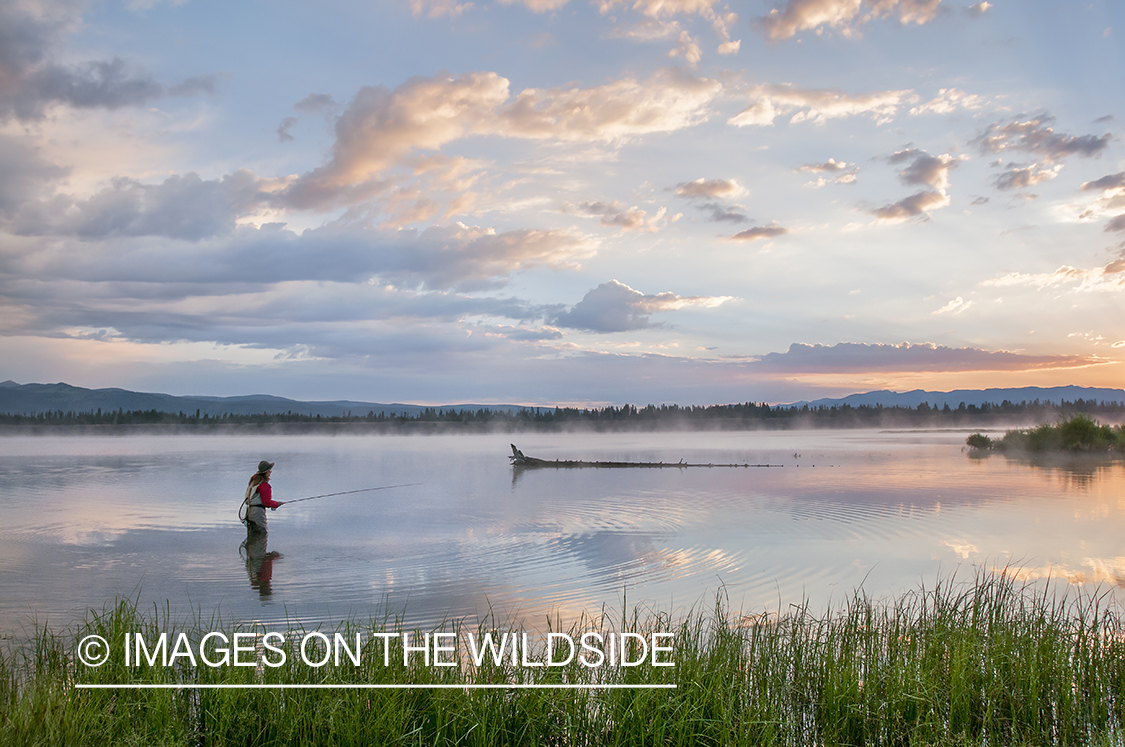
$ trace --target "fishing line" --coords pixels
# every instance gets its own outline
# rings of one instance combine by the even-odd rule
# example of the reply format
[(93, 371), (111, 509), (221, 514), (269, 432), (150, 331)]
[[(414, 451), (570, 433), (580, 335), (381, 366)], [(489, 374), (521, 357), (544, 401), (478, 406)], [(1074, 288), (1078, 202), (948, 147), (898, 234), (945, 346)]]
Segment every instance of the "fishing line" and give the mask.
[(404, 484), (388, 486), (383, 486), (326, 494), (313, 496), (286, 501), (282, 502), (287, 505), (292, 503), (311, 500), (320, 498), (344, 495), (388, 489), (421, 485), (424, 483), (412, 483), (410, 484)]

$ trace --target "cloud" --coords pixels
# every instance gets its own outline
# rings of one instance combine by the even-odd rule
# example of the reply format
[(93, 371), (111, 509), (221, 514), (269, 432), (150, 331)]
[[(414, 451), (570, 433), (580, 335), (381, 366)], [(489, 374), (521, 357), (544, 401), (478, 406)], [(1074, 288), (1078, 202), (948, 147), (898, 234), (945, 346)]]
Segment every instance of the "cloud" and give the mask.
[(806, 121), (823, 124), (829, 119), (863, 115), (871, 116), (880, 125), (892, 120), (901, 105), (912, 99), (912, 93), (908, 90), (884, 91), (850, 96), (835, 89), (799, 89), (790, 84), (756, 86), (749, 91), (754, 103), (727, 121), (735, 126), (773, 126), (775, 118), (794, 112), (790, 120), (791, 124)]
[(1114, 217), (1108, 222), (1104, 230), (1108, 232), (1125, 231), (1125, 213)]
[(955, 314), (961, 314), (973, 305), (973, 301), (964, 301), (962, 297), (958, 296), (939, 309), (933, 312), (934, 316), (947, 313)]
[(752, 241), (772, 238), (789, 233), (789, 229), (775, 225), (754, 227), (740, 232), (730, 237), (731, 240), (740, 241)]
[(695, 207), (710, 212), (709, 222), (728, 222), (739, 223), (748, 222), (749, 218), (742, 212), (742, 206), (732, 203), (728, 204), (721, 201), (722, 198), (736, 197), (746, 193), (745, 188), (735, 180), (699, 178), (691, 182), (682, 182), (676, 185), (674, 193), (692, 201)]
[(841, 161), (837, 161), (833, 158), (829, 158), (825, 163), (819, 164), (808, 164), (800, 166), (798, 171), (810, 173), (834, 173), (847, 170), (851, 166), (847, 162)]
[(320, 114), (328, 117), (338, 110), (340, 106), (331, 95), (313, 93), (294, 104), (293, 108), (300, 116), (296, 117), (290, 116), (282, 120), (277, 130), (280, 142), (289, 142), (294, 139), (288, 131), (299, 122), (302, 116), (310, 114)]
[(75, 236), (85, 239), (99, 239), (128, 236), (161, 236), (194, 241), (232, 231), (238, 218), (250, 211), (266, 197), (260, 189), (260, 180), (249, 171), (241, 170), (221, 179), (205, 181), (193, 173), (170, 177), (159, 185), (146, 185), (133, 179), (117, 178), (109, 186), (85, 200), (76, 200), (62, 195), (36, 203), (25, 203), (12, 222), (13, 233), (28, 236)]
[(597, 241), (571, 231), (551, 229), (522, 229), (498, 232), (492, 228), (458, 224), (430, 227), (423, 231), (371, 229), (353, 225), (336, 225), (295, 233), (276, 223), (257, 228), (241, 225), (233, 233), (193, 242), (156, 236), (121, 237), (111, 242), (65, 241), (42, 245), (44, 249), (1, 258), (0, 275), (35, 284), (59, 281), (86, 283), (141, 283), (154, 293), (164, 293), (160, 286), (194, 287), (190, 294), (212, 294), (232, 286), (261, 288), (278, 283), (312, 281), (391, 284), (402, 288), (471, 291), (500, 288), (511, 274), (537, 267), (572, 268), (598, 251)]
[(950, 198), (941, 191), (922, 191), (907, 197), (895, 203), (870, 211), (871, 215), (875, 216), (880, 222), (902, 222), (918, 216), (927, 214), (932, 211), (950, 205)]
[(659, 230), (662, 220), (666, 213), (666, 208), (660, 207), (652, 217), (648, 217), (647, 212), (635, 206), (627, 208), (620, 202), (581, 202), (574, 211), (582, 215), (600, 217), (600, 224), (608, 227), (619, 228), (622, 232), (629, 231), (637, 231), (645, 233), (651, 233)]
[(785, 353), (771, 353), (761, 357), (752, 367), (779, 372), (804, 373), (889, 372), (956, 372), (979, 371), (1017, 371), (1073, 368), (1105, 362), (1097, 357), (1059, 355), (1035, 356), (1003, 351), (989, 351), (973, 348), (952, 348), (931, 343), (872, 344), (843, 342), (832, 346), (793, 343)]
[(318, 113), (325, 114), (336, 111), (340, 105), (331, 95), (325, 94), (311, 93), (301, 100), (294, 104), (293, 109), (298, 112), (304, 114)]
[(937, 15), (941, 0), (851, 0), (790, 0), (784, 9), (774, 8), (768, 16), (757, 19), (757, 27), (771, 41), (790, 39), (801, 31), (815, 30), (818, 35), (827, 27), (839, 30), (844, 37), (855, 36), (857, 26), (876, 18), (896, 16), (902, 25), (913, 23), (920, 25), (932, 21)]
[(928, 102), (910, 110), (910, 115), (937, 114), (949, 114), (959, 109), (966, 109), (973, 110), (981, 108), (987, 101), (981, 96), (968, 94), (955, 88), (940, 89), (938, 95)]
[(0, 199), (0, 217), (11, 217), (24, 202), (44, 198), (52, 192), (54, 183), (68, 174), (68, 170), (52, 164), (42, 157), (35, 148), (26, 146), (17, 139), (0, 133)]
[[(415, 17), (426, 16), (432, 19), (444, 17), (455, 18), (475, 6), (472, 2), (459, 3), (454, 0), (410, 0), (411, 11)], [(560, 4), (566, 3), (564, 0)]]
[(596, 4), (602, 14), (607, 15), (619, 6), (628, 6), (630, 10), (642, 13), (645, 17), (659, 23), (645, 27), (635, 27), (634, 31), (615, 31), (615, 34), (640, 39), (643, 34), (649, 34), (648, 39), (659, 37), (650, 35), (659, 28), (661, 36), (669, 36), (675, 31), (679, 31), (680, 46), (669, 55), (683, 57), (693, 64), (687, 54), (694, 56), (701, 53), (696, 40), (686, 35), (687, 31), (680, 31), (678, 23), (662, 21), (677, 15), (699, 15), (710, 23), (720, 41), (717, 50), (720, 55), (736, 54), (740, 48), (740, 40), (731, 40), (731, 30), (738, 22), (738, 15), (730, 11), (718, 12), (714, 8), (718, 0), (632, 0), (631, 5), (629, 0), (599, 0)]
[(687, 31), (685, 30), (680, 32), (677, 46), (667, 54), (669, 58), (679, 58), (684, 60), (688, 65), (693, 66), (697, 65), (702, 58), (702, 51), (699, 46), (698, 41)]
[(703, 297), (699, 296), (683, 297), (669, 292), (647, 295), (615, 280), (611, 280), (589, 291), (573, 308), (554, 317), (550, 323), (563, 327), (603, 333), (630, 331), (658, 327), (650, 321), (651, 315), (658, 312), (674, 310), (693, 305), (708, 308), (718, 306), (731, 297)]
[(1114, 174), (1105, 176), (1093, 181), (1083, 183), (1080, 188), (1081, 191), (1110, 190), (1125, 189), (1125, 171)]
[(979, 2), (975, 3), (969, 7), (969, 13), (975, 17), (982, 17), (993, 5), (986, 0), (982, 0)]
[[(1050, 273), (1034, 273), (1030, 274), (1011, 272), (982, 282), (981, 286), (996, 287), (1026, 286), (1039, 290), (1073, 284), (1073, 292), (1117, 292), (1125, 289), (1125, 261), (1117, 260), (1099, 268), (1081, 269), (1065, 265)], [(1125, 230), (1125, 221), (1122, 222), (1121, 230)]]
[(682, 182), (676, 185), (675, 194), (691, 199), (698, 198), (708, 199), (738, 196), (745, 193), (745, 189), (736, 180), (699, 178), (691, 182)]
[[(837, 161), (830, 157), (826, 162), (819, 164), (806, 164), (798, 167), (797, 171), (806, 173), (823, 174), (840, 174), (832, 181), (837, 184), (851, 184), (857, 181), (858, 168), (849, 168), (853, 165), (843, 161)], [(821, 176), (815, 182), (810, 182), (807, 186), (818, 188), (828, 185), (828, 179)]]
[(912, 159), (911, 163), (903, 171), (899, 172), (899, 178), (904, 184), (912, 186), (920, 185), (929, 187), (943, 193), (949, 186), (949, 172), (958, 165), (959, 159), (947, 154), (932, 156), (916, 149), (907, 149), (893, 154), (887, 159), (890, 163), (895, 164)]
[(41, 0), (34, 3), (9, 2), (0, 4), (0, 121), (15, 119), (25, 122), (41, 120), (52, 105), (61, 105), (81, 109), (116, 109), (129, 106), (138, 106), (166, 95), (185, 96), (214, 92), (217, 76), (197, 76), (189, 78), (167, 90), (162, 84), (142, 72), (136, 71), (124, 59), (93, 60), (62, 64), (55, 61), (56, 54), (65, 51), (66, 38), (79, 24), (84, 3), (73, 0)]
[(1025, 188), (1034, 186), (1057, 177), (1063, 165), (1057, 164), (1051, 168), (1039, 168), (1037, 171), (1038, 163), (1025, 167), (1014, 164), (1008, 164), (1009, 170), (997, 176), (993, 183), (999, 190), (1008, 190)]
[(178, 97), (189, 97), (201, 94), (217, 95), (217, 82), (225, 76), (215, 74), (194, 76), (186, 79), (180, 83), (168, 89), (168, 95)]
[(1051, 126), (1055, 117), (1044, 114), (1021, 121), (1017, 119), (1005, 124), (1000, 122), (989, 125), (986, 130), (970, 142), (978, 146), (982, 154), (999, 153), (1010, 150), (1017, 150), (1037, 155), (1046, 163), (1058, 162), (1072, 155), (1087, 157), (1098, 156), (1107, 146), (1113, 135), (1108, 133), (1100, 137), (1091, 135), (1075, 136), (1055, 132)]
[(742, 223), (749, 222), (750, 218), (743, 212), (741, 206), (734, 205), (730, 206), (717, 202), (708, 202), (706, 203), (697, 203), (696, 206), (702, 210), (710, 211), (710, 216), (707, 221), (714, 222), (721, 222)]
[(574, 142), (609, 142), (653, 132), (670, 132), (706, 120), (706, 107), (722, 87), (717, 81), (695, 77), (673, 67), (659, 71), (644, 82), (629, 78), (590, 88), (526, 89), (511, 99), (508, 80), (492, 72), (476, 72), (454, 77), (444, 73), (431, 78), (412, 78), (392, 91), (382, 87), (362, 87), (336, 122), (336, 137), (330, 162), (300, 177), (281, 197), (284, 203), (294, 207), (324, 209), (361, 200), (387, 188), (385, 173), (416, 151), (434, 151), (451, 142), (474, 135)]
[(923, 186), (931, 188), (911, 195), (897, 202), (868, 212), (880, 222), (896, 223), (905, 221), (947, 206), (951, 203), (947, 192), (949, 185), (949, 172), (958, 165), (960, 159), (947, 154), (932, 156), (918, 149), (908, 148), (893, 154), (886, 159), (893, 164), (911, 161), (898, 175), (901, 182), (909, 186)]

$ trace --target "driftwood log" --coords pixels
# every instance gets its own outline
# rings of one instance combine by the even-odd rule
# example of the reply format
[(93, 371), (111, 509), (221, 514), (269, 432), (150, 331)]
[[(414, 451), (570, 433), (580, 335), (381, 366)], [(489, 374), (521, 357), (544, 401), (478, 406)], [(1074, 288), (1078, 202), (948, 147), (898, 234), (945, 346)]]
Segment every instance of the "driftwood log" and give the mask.
[(675, 463), (661, 462), (627, 462), (605, 461), (557, 460), (547, 460), (525, 456), (514, 444), (510, 444), (513, 453), (509, 457), (512, 466), (518, 468), (681, 468), (760, 468), (781, 467), (785, 465), (737, 463), (716, 464), (712, 463), (688, 463), (683, 460)]

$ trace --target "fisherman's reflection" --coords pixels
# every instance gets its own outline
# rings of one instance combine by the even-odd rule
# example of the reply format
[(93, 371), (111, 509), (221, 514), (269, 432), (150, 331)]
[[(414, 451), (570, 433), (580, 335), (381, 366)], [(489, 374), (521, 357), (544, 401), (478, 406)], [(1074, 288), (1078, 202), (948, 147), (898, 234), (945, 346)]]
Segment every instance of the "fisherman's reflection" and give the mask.
[(251, 531), (240, 547), (240, 553), (244, 557), (247, 571), (252, 588), (257, 589), (261, 598), (269, 597), (272, 593), (271, 585), (274, 561), (283, 557), (278, 551), (267, 551), (268, 532), (262, 531)]

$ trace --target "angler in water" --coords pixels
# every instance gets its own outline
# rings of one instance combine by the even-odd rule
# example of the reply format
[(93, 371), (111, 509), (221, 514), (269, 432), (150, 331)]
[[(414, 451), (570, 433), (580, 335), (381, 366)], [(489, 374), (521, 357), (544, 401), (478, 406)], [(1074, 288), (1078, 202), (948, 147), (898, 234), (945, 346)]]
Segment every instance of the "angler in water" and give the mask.
[(259, 532), (263, 533), (268, 532), (265, 509), (275, 510), (286, 502), (272, 500), (272, 491), (269, 480), (274, 464), (264, 460), (259, 463), (257, 473), (250, 478), (249, 484), (244, 498), (243, 507), (246, 511), (244, 520), (249, 533)]

